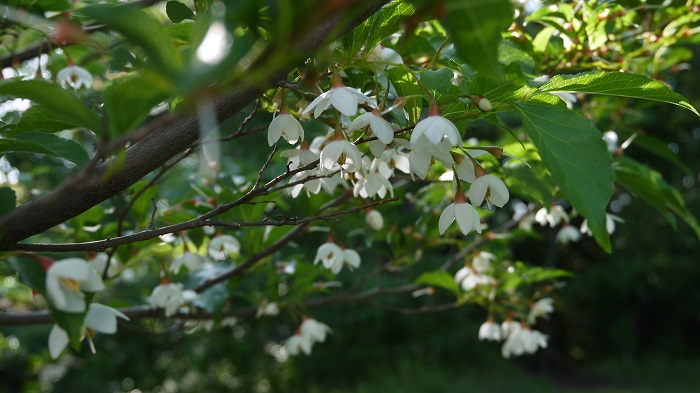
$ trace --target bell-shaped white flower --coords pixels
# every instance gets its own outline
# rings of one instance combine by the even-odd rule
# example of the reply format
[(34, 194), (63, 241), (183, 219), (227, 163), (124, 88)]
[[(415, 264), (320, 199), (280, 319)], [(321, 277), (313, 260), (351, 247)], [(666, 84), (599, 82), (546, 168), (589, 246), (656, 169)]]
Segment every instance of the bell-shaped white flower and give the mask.
[(321, 151), (320, 158), (320, 170), (325, 173), (329, 173), (341, 168), (347, 172), (354, 172), (360, 169), (362, 164), (361, 154), (356, 145), (343, 139), (344, 140), (335, 140), (329, 144)]
[(410, 173), (412, 177), (415, 175), (422, 179), (426, 177), (429, 169), (432, 163), (433, 158), (441, 161), (446, 166), (451, 166), (454, 162), (450, 152), (451, 146), (449, 140), (445, 140), (436, 145), (431, 143), (427, 144), (420, 144), (413, 147), (408, 157), (410, 168)]
[(208, 253), (210, 257), (216, 260), (223, 260), (227, 258), (232, 253), (239, 253), (241, 245), (239, 241), (234, 237), (230, 235), (223, 235), (212, 238), (209, 244)]
[(344, 262), (345, 256), (343, 250), (336, 244), (330, 241), (320, 246), (317, 252), (316, 256), (314, 260), (314, 264), (321, 262), (325, 268), (329, 269), (333, 271), (340, 271)]
[(533, 304), (528, 315), (527, 320), (529, 324), (534, 324), (537, 317), (547, 317), (548, 314), (554, 311), (553, 303), (553, 299), (549, 298), (542, 298)]
[(535, 219), (540, 225), (544, 226), (548, 225), (553, 228), (563, 221), (569, 223), (570, 219), (568, 213), (559, 205), (553, 204), (548, 212), (544, 207), (538, 210), (535, 215)]
[[(92, 343), (92, 339), (96, 333), (113, 334), (117, 332), (117, 318), (121, 318), (126, 320), (130, 320), (125, 314), (113, 308), (97, 303), (91, 303), (86, 314), (83, 327), (84, 331), (83, 338), (90, 340), (90, 345), (94, 353), (94, 347)], [(69, 338), (68, 333), (57, 325), (54, 325), (49, 336), (49, 350), (52, 358), (56, 359), (69, 344)]]
[(367, 104), (373, 108), (378, 108), (375, 102), (360, 91), (356, 89), (348, 87), (344, 85), (340, 76), (336, 74), (333, 84), (330, 90), (321, 94), (315, 99), (303, 110), (302, 114), (307, 114), (314, 110), (314, 117), (318, 118), (322, 113), (326, 109), (331, 105), (341, 113), (346, 116), (352, 116), (356, 114), (358, 110), (358, 105), (363, 103)]
[(509, 192), (503, 181), (501, 179), (491, 175), (484, 175), (476, 178), (472, 183), (467, 194), (470, 201), (474, 206), (480, 206), (486, 200), (498, 207), (503, 207), (508, 202), (509, 196)]
[(57, 73), (56, 78), (60, 84), (66, 86), (70, 86), (75, 89), (80, 89), (81, 87), (90, 88), (93, 82), (93, 78), (89, 71), (83, 68), (78, 66), (73, 65), (65, 68), (61, 70)]
[(83, 291), (90, 292), (96, 292), (104, 289), (105, 287), (99, 275), (85, 260), (77, 258), (71, 258), (53, 263), (48, 269), (46, 273), (46, 289), (49, 302), (57, 309), (62, 311), (75, 313), (84, 312), (86, 307)]
[(380, 142), (386, 145), (390, 144), (394, 138), (394, 130), (391, 124), (381, 116), (381, 112), (376, 110), (374, 111), (365, 113), (359, 116), (352, 122), (348, 128), (349, 133), (365, 127), (369, 126)]
[(285, 341), (285, 348), (287, 352), (290, 356), (295, 356), (302, 352), (306, 354), (306, 355), (310, 355), (313, 344), (309, 338), (302, 336), (299, 332)]
[(197, 270), (201, 265), (204, 259), (202, 256), (196, 253), (185, 251), (173, 261), (169, 268), (169, 271), (175, 274), (179, 272), (183, 265), (191, 272)]
[(304, 131), (302, 126), (297, 119), (296, 119), (291, 115), (287, 113), (281, 113), (273, 119), (268, 128), (268, 143), (270, 147), (282, 137), (290, 144), (294, 144), (298, 141), (304, 141)]
[(561, 244), (567, 244), (570, 242), (576, 242), (580, 240), (581, 236), (581, 232), (577, 228), (567, 224), (565, 224), (558, 232), (555, 238), (555, 241)]
[(499, 324), (494, 322), (490, 317), (488, 320), (481, 325), (479, 331), (478, 336), (479, 340), (500, 341), (502, 340), (501, 328)]
[(428, 143), (436, 145), (443, 141), (443, 139), (448, 140), (451, 146), (458, 146), (462, 144), (461, 136), (456, 126), (450, 121), (438, 114), (439, 115), (432, 115), (421, 121), (415, 126), (410, 139), (411, 146), (414, 147)]
[(531, 354), (536, 352), (540, 348), (547, 348), (547, 336), (536, 330), (532, 330), (527, 326), (523, 326), (514, 330), (509, 334), (507, 339), (502, 348), (502, 354), (504, 358), (509, 358), (512, 356), (519, 356), (526, 353)]
[[(355, 250), (349, 249), (344, 249), (343, 252), (343, 262), (349, 266), (351, 270), (354, 268), (359, 268), (361, 262), (361, 258), (359, 254)], [(332, 272), (337, 274), (340, 269), (338, 269), (338, 272), (334, 271)]]
[(383, 217), (380, 212), (376, 210), (370, 209), (366, 214), (365, 220), (368, 226), (373, 229), (377, 231), (382, 230), (384, 223)]
[(327, 336), (327, 334), (332, 333), (332, 329), (327, 325), (316, 320), (312, 318), (306, 318), (302, 323), (299, 329), (302, 337), (306, 337), (311, 343), (320, 342), (324, 342)]
[[(479, 233), (481, 233), (481, 225), (479, 215), (473, 206), (463, 201), (461, 202), (455, 199), (455, 202), (446, 207), (439, 219), (438, 226), (439, 232), (442, 236), (451, 224), (456, 221), (461, 232), (466, 236), (471, 230), (475, 230)], [(460, 191), (457, 196), (461, 195)]]
[(501, 325), (501, 329), (504, 338), (508, 337), (511, 333), (521, 328), (521, 324), (511, 319), (509, 319), (504, 321)]
[(189, 301), (196, 299), (197, 295), (193, 290), (182, 290), (182, 284), (178, 283), (163, 283), (154, 288), (150, 297), (150, 302), (151, 306), (164, 309), (165, 316), (168, 317), (175, 314), (178, 309)]
[(475, 271), (480, 274), (485, 272), (489, 269), (491, 261), (495, 260), (496, 256), (491, 253), (483, 251), (478, 251), (472, 260), (472, 266)]

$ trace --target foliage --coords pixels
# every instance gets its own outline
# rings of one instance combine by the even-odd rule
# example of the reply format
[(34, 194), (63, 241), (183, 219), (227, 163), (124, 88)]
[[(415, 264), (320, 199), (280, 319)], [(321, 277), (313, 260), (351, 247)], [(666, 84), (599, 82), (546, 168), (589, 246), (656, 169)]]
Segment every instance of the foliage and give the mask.
[[(267, 351), (277, 359), (282, 378), (297, 379), (286, 360), (304, 347), (289, 343), (300, 337), (310, 347), (325, 340), (304, 330), (304, 322), (321, 315), (323, 306), (366, 302), (400, 313), (440, 311), (472, 305), (486, 310), (489, 321), (512, 323), (527, 333), (549, 311), (537, 308), (573, 274), (518, 253), (518, 244), (553, 232), (562, 243), (579, 240), (586, 227), (602, 251), (613, 252), (611, 237), (622, 208), (610, 203), (628, 191), (663, 214), (679, 232), (690, 228), (700, 239), (700, 227), (680, 192), (654, 165), (626, 155), (629, 146), (638, 146), (686, 171), (689, 166), (665, 148), (662, 135), (607, 131), (606, 121), (645, 100), (698, 117), (697, 106), (673, 89), (672, 78), (693, 55), (687, 46), (698, 43), (698, 17), (683, 11), (697, 3), (675, 1), (662, 8), (636, 2), (562, 2), (545, 8), (494, 0), (476, 4), (455, 0), (432, 2), (412, 0), (342, 2), (249, 0), (226, 4), (218, 2), (108, 2), (16, 1), (4, 7), (0, 29), (5, 80), (0, 81), (3, 115), (0, 119), (0, 247), (7, 279), (18, 277), (26, 289), (12, 288), (9, 308), (24, 311), (3, 314), (0, 325), (55, 322), (76, 352), (100, 330), (90, 324), (90, 303), (105, 303), (125, 313), (119, 327), (179, 335), (224, 328), (238, 317), (238, 332), (268, 326), (246, 351)], [(89, 289), (88, 277), (58, 276), (59, 287), (86, 301), (79, 310), (62, 307), (50, 282), (67, 258), (82, 258), (106, 285), (105, 291)], [(548, 341), (508, 353), (515, 335), (504, 332), (503, 356), (533, 352)], [(331, 313), (326, 321), (337, 335), (344, 334)], [(38, 293), (32, 305), (27, 287)]]

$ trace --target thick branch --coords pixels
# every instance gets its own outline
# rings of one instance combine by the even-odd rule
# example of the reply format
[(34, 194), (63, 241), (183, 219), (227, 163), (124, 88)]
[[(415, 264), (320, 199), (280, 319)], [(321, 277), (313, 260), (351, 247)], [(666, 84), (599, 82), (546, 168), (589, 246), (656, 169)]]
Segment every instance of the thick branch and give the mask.
[[(92, 207), (126, 189), (144, 176), (163, 165), (170, 159), (187, 148), (199, 138), (197, 118), (181, 118), (165, 126), (158, 128), (128, 150), (124, 165), (107, 179), (98, 176), (98, 180), (89, 182), (79, 178), (66, 181), (62, 186), (48, 194), (19, 207), (0, 221), (0, 243), (3, 249), (12, 249), (12, 245), (30, 236), (35, 235), (78, 215)], [(336, 37), (356, 26), (390, 0), (366, 0), (361, 6), (353, 5), (355, 11), (349, 19), (343, 11), (334, 13), (313, 29), (311, 34), (297, 48), (296, 54), (310, 53), (331, 37)], [(217, 102), (216, 113), (220, 122), (228, 119), (256, 99), (269, 87), (285, 82), (289, 67), (270, 72), (267, 80), (253, 85), (243, 86)], [(113, 163), (109, 162), (96, 168), (96, 173), (104, 174)], [(297, 55), (297, 61), (304, 58)]]

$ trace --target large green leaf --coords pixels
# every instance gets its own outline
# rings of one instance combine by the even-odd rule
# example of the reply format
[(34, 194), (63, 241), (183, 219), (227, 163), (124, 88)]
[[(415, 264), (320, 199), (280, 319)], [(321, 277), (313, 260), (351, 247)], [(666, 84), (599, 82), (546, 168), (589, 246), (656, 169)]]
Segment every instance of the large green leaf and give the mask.
[(403, 17), (413, 14), (415, 10), (412, 4), (402, 1), (396, 1), (383, 8), (350, 32), (342, 37), (343, 44), (349, 51), (350, 54), (356, 54), (360, 52), (363, 47), (368, 51), (372, 50), (380, 41), (395, 32), (399, 28), (399, 24)]
[(97, 5), (80, 8), (81, 13), (102, 23), (121, 34), (133, 43), (142, 47), (148, 55), (147, 61), (163, 73), (173, 76), (176, 72), (182, 68), (183, 63), (182, 58), (176, 49), (165, 25), (141, 9), (130, 5)]
[(460, 294), (460, 290), (452, 275), (444, 271), (438, 270), (423, 273), (421, 276), (416, 279), (416, 284), (421, 284), (434, 286), (439, 287), (446, 289), (451, 292), (457, 296)]
[(28, 132), (22, 134), (16, 135), (15, 138), (6, 138), (0, 139), (0, 154), (11, 152), (20, 152), (39, 153), (62, 158), (72, 162), (80, 166), (89, 160), (89, 156), (83, 147), (75, 141), (58, 137), (54, 134), (38, 132)]
[(14, 190), (8, 187), (0, 187), (0, 218), (8, 214), (13, 211), (16, 207), (16, 194)]
[(586, 218), (597, 242), (604, 249), (609, 252), (611, 248), (609, 235), (606, 230), (605, 210), (613, 191), (614, 176), (611, 157), (600, 132), (589, 119), (572, 111), (555, 106), (537, 103), (517, 103), (514, 107), (520, 114), (527, 133), (537, 148), (542, 159), (557, 184), (576, 210)]
[(440, 21), (447, 31), (460, 57), (477, 71), (492, 79), (499, 80), (504, 77), (498, 59), (497, 49), (501, 40), (501, 33), (505, 31), (512, 22), (513, 12), (512, 3), (508, 0), (472, 0), (468, 1), (458, 0), (446, 1), (446, 17)]
[(690, 104), (686, 98), (670, 89), (663, 83), (650, 79), (644, 75), (616, 72), (590, 72), (574, 75), (557, 75), (537, 90), (543, 92), (578, 92), (646, 99), (674, 104), (685, 108), (700, 116), (696, 109)]
[(114, 136), (128, 131), (139, 125), (148, 115), (151, 109), (164, 100), (166, 95), (150, 83), (145, 79), (140, 77), (115, 80), (111, 85), (105, 89), (104, 96), (104, 105), (110, 132)]
[(663, 178), (660, 173), (626, 156), (621, 156), (616, 161), (615, 173), (617, 182), (637, 196), (658, 210), (667, 217), (672, 224), (675, 222), (670, 214), (672, 212), (687, 223), (693, 230), (700, 239), (700, 226), (692, 213), (686, 205), (679, 191), (670, 186)]
[(406, 108), (405, 108), (409, 116), (409, 123), (414, 124), (417, 122), (420, 116), (423, 104), (423, 98), (420, 98), (424, 93), (411, 73), (404, 67), (395, 67), (388, 70), (387, 74), (398, 95), (405, 97), (410, 96), (413, 98), (407, 99)]
[(73, 128), (81, 125), (76, 122), (74, 118), (67, 114), (60, 112), (55, 112), (45, 106), (36, 104), (32, 106), (22, 113), (19, 123), (9, 126), (1, 132), (5, 136), (10, 136), (30, 131), (55, 132)]
[(41, 79), (26, 80), (11, 79), (0, 82), (0, 95), (6, 95), (15, 97), (28, 99), (34, 102), (42, 105), (56, 114), (55, 117), (65, 122), (68, 118), (72, 119), (72, 124), (88, 128), (94, 131), (99, 131), (101, 122), (99, 116), (93, 111), (87, 108), (73, 92), (65, 89), (53, 82)]

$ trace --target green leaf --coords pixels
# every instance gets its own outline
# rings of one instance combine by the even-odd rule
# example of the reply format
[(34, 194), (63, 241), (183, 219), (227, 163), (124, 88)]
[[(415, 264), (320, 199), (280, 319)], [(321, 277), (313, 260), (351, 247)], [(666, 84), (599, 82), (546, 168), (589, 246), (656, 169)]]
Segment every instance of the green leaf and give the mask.
[(12, 212), (16, 207), (17, 202), (16, 199), (16, 194), (14, 190), (8, 187), (0, 187), (0, 218)]
[(74, 350), (79, 351), (81, 346), (82, 328), (85, 318), (86, 313), (69, 313), (53, 309), (51, 311), (52, 318), (69, 336), (70, 345)]
[(540, 31), (536, 36), (532, 42), (533, 47), (534, 51), (539, 52), (543, 52), (545, 51), (550, 40), (556, 29), (552, 27), (546, 27)]
[(477, 71), (490, 78), (496, 80), (504, 79), (498, 59), (497, 49), (501, 40), (501, 33), (505, 31), (512, 22), (513, 12), (512, 3), (508, 0), (492, 0), (474, 1), (452, 0), (446, 3), (446, 16), (441, 22), (447, 31), (460, 57)]
[(9, 260), (9, 263), (16, 272), (18, 273), (20, 281), (25, 285), (37, 291), (43, 295), (46, 293), (46, 273), (44, 269), (37, 260), (25, 256), (20, 258), (13, 258)]
[(605, 210), (613, 191), (614, 176), (611, 158), (601, 134), (589, 119), (572, 111), (555, 106), (537, 103), (518, 103), (513, 107), (520, 113), (526, 132), (537, 148), (544, 163), (568, 200), (579, 213), (586, 218), (598, 244), (609, 253), (611, 248), (609, 235), (606, 230)]
[(0, 139), (0, 154), (11, 152), (22, 152), (39, 153), (62, 158), (72, 162), (80, 166), (89, 160), (89, 156), (82, 146), (73, 140), (65, 139), (49, 133), (35, 132), (27, 132), (11, 138)]
[(86, 16), (94, 19), (121, 34), (133, 43), (142, 47), (148, 55), (148, 60), (160, 71), (171, 76), (181, 69), (183, 64), (182, 58), (176, 49), (167, 28), (161, 22), (137, 7), (129, 5), (96, 5), (81, 8), (80, 12)]
[(669, 103), (683, 107), (700, 116), (696, 109), (690, 104), (686, 98), (670, 89), (663, 83), (650, 79), (644, 75), (616, 72), (591, 72), (574, 75), (557, 75), (548, 82), (539, 87), (538, 91), (545, 92), (577, 92), (617, 96), (638, 98)]
[(122, 79), (117, 79), (104, 90), (104, 105), (110, 132), (112, 136), (116, 136), (128, 131), (136, 127), (146, 118), (153, 107), (160, 103), (166, 98), (166, 94), (160, 91), (147, 80), (141, 77), (129, 77)]
[(534, 164), (531, 169), (524, 165), (520, 165), (511, 167), (504, 167), (503, 170), (505, 175), (504, 179), (510, 191), (516, 194), (524, 196), (531, 200), (539, 203), (545, 206), (550, 206), (555, 194), (551, 180), (548, 174), (540, 165)]
[(81, 125), (76, 123), (74, 118), (66, 114), (59, 112), (55, 112), (41, 105), (35, 104), (22, 113), (19, 123), (9, 126), (1, 133), (6, 136), (10, 136), (30, 131), (52, 132), (56, 132), (74, 128)]
[(540, 283), (541, 282), (548, 281), (560, 278), (571, 277), (575, 275), (568, 271), (560, 269), (553, 269), (527, 265), (519, 261), (515, 263), (512, 271), (508, 270), (501, 279), (502, 281), (502, 289), (508, 291), (512, 291), (523, 285)]
[(186, 19), (194, 20), (194, 13), (184, 4), (180, 2), (176, 1), (168, 1), (166, 5), (166, 12), (169, 18), (172, 22), (177, 24)]
[(53, 112), (55, 117), (63, 121), (73, 120), (69, 122), (77, 126), (85, 127), (94, 131), (99, 131), (101, 122), (99, 116), (94, 112), (85, 107), (76, 94), (68, 90), (64, 89), (56, 83), (41, 79), (23, 80), (9, 79), (0, 82), (0, 95), (6, 95), (15, 97), (28, 99), (43, 106)]
[(616, 161), (617, 164), (615, 168), (616, 181), (635, 195), (648, 203), (667, 217), (672, 224), (674, 223), (670, 214), (672, 212), (687, 223), (693, 230), (700, 240), (700, 226), (692, 212), (687, 207), (679, 191), (670, 186), (663, 178), (660, 173), (626, 156), (619, 156)]
[(434, 271), (426, 272), (416, 279), (416, 284), (421, 284), (439, 287), (446, 289), (451, 292), (457, 296), (460, 294), (460, 290), (452, 275), (444, 271), (440, 270), (436, 270)]
[(364, 48), (368, 54), (380, 41), (398, 30), (402, 18), (413, 14), (415, 9), (412, 5), (403, 1), (396, 1), (384, 7), (349, 33), (343, 36), (342, 40), (349, 53), (353, 55), (358, 53)]
[(452, 70), (448, 68), (444, 68), (436, 70), (426, 70), (420, 73), (420, 80), (433, 95), (436, 100), (448, 91), (452, 86), (452, 81), (454, 74)]
[(407, 99), (406, 111), (409, 115), (409, 123), (414, 124), (417, 122), (420, 117), (423, 104), (423, 98), (420, 98), (424, 93), (410, 72), (404, 67), (395, 67), (388, 70), (387, 74), (398, 95), (403, 97), (412, 96), (412, 98)]

